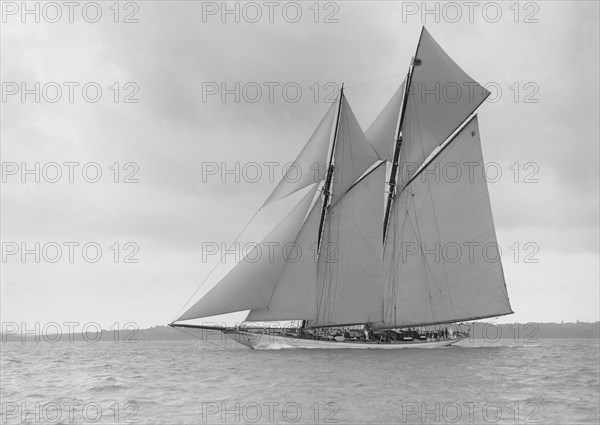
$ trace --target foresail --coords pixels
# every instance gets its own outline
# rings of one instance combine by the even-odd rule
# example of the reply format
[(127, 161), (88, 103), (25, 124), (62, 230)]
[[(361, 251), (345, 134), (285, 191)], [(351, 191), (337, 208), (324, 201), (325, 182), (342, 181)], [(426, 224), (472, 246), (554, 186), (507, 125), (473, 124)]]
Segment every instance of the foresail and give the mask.
[(488, 96), (489, 92), (470, 77), (450, 58), (431, 36), (427, 30), (423, 28), (414, 64), (402, 131), (402, 146), (401, 144), (399, 179), (401, 183), (407, 181), (434, 150), (442, 143), (469, 117)]
[(389, 327), (453, 322), (508, 314), (512, 312), (507, 293), (496, 237), (484, 168), (477, 118), (475, 116), (460, 132), (399, 194), (394, 203), (384, 255), (387, 280), (384, 292), (384, 307), (385, 325)]
[(336, 103), (332, 103), (330, 107), (318, 126), (298, 156), (293, 163), (287, 170), (285, 174), (266, 201), (263, 206), (266, 206), (295, 192), (309, 185), (325, 179), (327, 164), (327, 158), (335, 113), (337, 109)]
[(316, 305), (316, 286), (317, 268), (316, 243), (321, 211), (321, 202), (316, 202), (310, 212), (299, 234), (295, 244), (295, 257), (286, 263), (271, 299), (267, 307), (251, 310), (245, 321), (273, 321), (296, 320), (313, 320), (317, 318)]
[[(302, 199), (283, 220), (220, 281), (180, 317), (176, 321), (193, 319), (240, 311), (262, 308), (268, 306), (282, 272), (288, 262), (292, 261), (292, 253), (286, 251), (286, 246), (293, 246), (300, 232), (307, 213), (314, 198), (318, 185), (315, 184)], [(269, 247), (275, 247), (272, 251)]]
[(367, 138), (380, 158), (389, 161), (393, 161), (394, 146), (397, 136), (399, 118), (406, 80), (404, 81), (365, 133)]
[(322, 325), (381, 322), (382, 318), (382, 292), (384, 277), (384, 271), (382, 262), (381, 229), (383, 217), (383, 191), (385, 183), (385, 162), (382, 162), (347, 192), (339, 202), (331, 207), (325, 229), (318, 266), (317, 285), (318, 323)]

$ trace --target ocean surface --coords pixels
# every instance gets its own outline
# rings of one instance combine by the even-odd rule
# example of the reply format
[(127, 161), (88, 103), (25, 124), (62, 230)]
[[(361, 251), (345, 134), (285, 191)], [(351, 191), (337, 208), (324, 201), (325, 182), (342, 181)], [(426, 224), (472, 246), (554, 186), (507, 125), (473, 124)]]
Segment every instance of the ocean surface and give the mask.
[(2, 423), (44, 423), (235, 424), (239, 423), (314, 424), (320, 423), (437, 424), (447, 423), (500, 424), (597, 424), (599, 420), (599, 343), (597, 339), (543, 339), (527, 343), (504, 339), (498, 342), (464, 341), (455, 347), (427, 350), (251, 350), (229, 341), (226, 346), (217, 338), (212, 341), (84, 342), (9, 342), (1, 344), (1, 369)]

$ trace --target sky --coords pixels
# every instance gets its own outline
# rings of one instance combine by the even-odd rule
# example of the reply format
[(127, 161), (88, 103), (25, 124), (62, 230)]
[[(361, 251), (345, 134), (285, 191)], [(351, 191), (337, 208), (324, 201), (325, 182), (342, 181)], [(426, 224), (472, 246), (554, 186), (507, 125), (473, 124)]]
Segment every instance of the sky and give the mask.
[[(599, 317), (599, 6), (597, 2), (482, 2), (472, 11), (464, 2), (426, 4), (426, 15), (421, 2), (275, 2), (272, 10), (260, 3), (227, 3), (231, 13), (224, 13), (221, 2), (172, 2), (148, 1), (123, 3), (99, 2), (100, 10), (84, 1), (71, 10), (61, 4), (28, 3), (32, 13), (23, 13), (21, 1), (2, 3), (1, 44), (2, 115), (1, 128), (1, 322), (25, 323), (31, 328), (51, 323), (97, 323), (103, 327), (133, 325), (145, 327), (170, 323), (220, 258), (203, 253), (206, 243), (230, 244), (276, 186), (284, 165), (292, 161), (321, 119), (341, 83), (361, 125), (365, 130), (400, 84), (413, 56), (422, 24), (461, 67), (493, 93), (478, 111), (484, 159), (499, 166), (503, 176), (488, 185), (510, 300), (515, 314), (497, 320), (501, 322), (598, 321)], [(249, 240), (266, 232), (276, 212), (265, 212), (245, 237)]]

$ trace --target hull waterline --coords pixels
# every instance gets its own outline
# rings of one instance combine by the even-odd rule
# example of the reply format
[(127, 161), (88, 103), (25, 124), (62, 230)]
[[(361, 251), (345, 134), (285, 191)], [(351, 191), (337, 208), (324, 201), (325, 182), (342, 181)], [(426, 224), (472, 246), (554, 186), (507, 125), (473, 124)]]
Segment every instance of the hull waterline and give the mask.
[(427, 349), (448, 347), (466, 338), (462, 337), (452, 339), (448, 339), (428, 341), (408, 341), (389, 343), (381, 343), (374, 341), (334, 341), (304, 338), (290, 336), (272, 335), (274, 334), (240, 331), (229, 331), (225, 333), (229, 339), (252, 349), (383, 349), (387, 350), (402, 349)]

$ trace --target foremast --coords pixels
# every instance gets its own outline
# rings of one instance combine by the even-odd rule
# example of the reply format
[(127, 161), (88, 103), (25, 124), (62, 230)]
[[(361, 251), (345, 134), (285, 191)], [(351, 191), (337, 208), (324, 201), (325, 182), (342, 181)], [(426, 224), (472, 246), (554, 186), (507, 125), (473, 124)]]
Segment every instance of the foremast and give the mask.
[(340, 118), (341, 116), (343, 101), (343, 83), (342, 83), (339, 96), (337, 116), (331, 150), (327, 166), (327, 174), (323, 188), (323, 197), (321, 215), (318, 233), (317, 246), (317, 254), (320, 254), (321, 245), (324, 227), (331, 202), (331, 193), (334, 171), (335, 173), (335, 164), (334, 160), (335, 156), (335, 150), (337, 142)]

